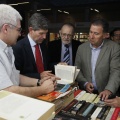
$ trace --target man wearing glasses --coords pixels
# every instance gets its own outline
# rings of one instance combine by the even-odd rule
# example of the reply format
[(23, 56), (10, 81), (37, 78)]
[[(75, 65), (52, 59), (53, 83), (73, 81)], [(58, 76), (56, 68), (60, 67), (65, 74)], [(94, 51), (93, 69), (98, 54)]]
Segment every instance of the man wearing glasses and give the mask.
[(120, 28), (118, 27), (116, 28), (115, 28), (111, 31), (110, 35), (112, 40), (118, 43), (119, 45), (120, 43)]
[(49, 69), (53, 71), (54, 74), (54, 65), (59, 64), (57, 63), (62, 64), (74, 65), (75, 58), (77, 49), (80, 44), (80, 41), (73, 40), (75, 27), (74, 26), (72, 23), (64, 23), (61, 28), (59, 32), (60, 38), (59, 40), (55, 40), (51, 42), (49, 42), (48, 47), (49, 65)]
[(56, 84), (55, 83), (56, 78), (54, 77), (44, 77), (42, 80), (38, 79), (27, 77), (23, 75), (20, 75), (18, 70), (16, 70), (14, 63), (15, 57), (14, 59), (13, 51), (11, 46), (15, 44), (17, 40), (17, 39), (21, 34), (21, 22), (22, 18), (20, 14), (15, 9), (8, 5), (2, 4), (0, 4), (0, 43), (0, 90), (5, 90), (23, 95), (25, 95), (31, 97), (37, 97), (41, 95), (46, 94), (53, 91), (55, 87)]

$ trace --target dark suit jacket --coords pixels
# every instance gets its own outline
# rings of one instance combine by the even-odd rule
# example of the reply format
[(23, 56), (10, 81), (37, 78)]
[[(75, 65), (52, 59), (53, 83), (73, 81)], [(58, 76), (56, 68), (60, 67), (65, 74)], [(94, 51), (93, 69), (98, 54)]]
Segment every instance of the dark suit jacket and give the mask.
[[(48, 50), (49, 64), (49, 69), (53, 71), (54, 74), (54, 65), (59, 64), (57, 63), (61, 62), (61, 53), (62, 43), (60, 38), (59, 40), (55, 40), (51, 42), (48, 43)], [(78, 42), (80, 41), (72, 40), (72, 57), (73, 65), (74, 65), (76, 53), (78, 46), (82, 43)]]
[[(13, 45), (13, 50), (15, 57), (15, 65), (18, 70), (20, 70), (20, 73), (29, 77), (37, 78), (39, 79), (40, 77), (40, 73), (37, 72), (37, 69), (36, 64), (32, 50), (32, 49), (29, 42), (28, 37), (23, 38), (22, 40), (18, 41), (16, 45), (14, 47)], [(47, 52), (47, 48), (44, 42), (40, 44), (41, 49), (43, 57), (44, 69), (47, 70), (47, 57), (46, 59), (47, 55), (46, 56)]]

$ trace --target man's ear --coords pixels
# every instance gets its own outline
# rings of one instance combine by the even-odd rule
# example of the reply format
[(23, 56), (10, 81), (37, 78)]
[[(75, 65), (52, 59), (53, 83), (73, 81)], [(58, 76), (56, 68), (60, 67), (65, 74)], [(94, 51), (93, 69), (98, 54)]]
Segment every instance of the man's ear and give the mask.
[(59, 30), (59, 34), (61, 34), (61, 30)]
[(4, 31), (2, 32), (7, 33), (8, 29), (8, 24), (4, 24), (1, 29), (1, 31)]
[(103, 39), (104, 38), (105, 39), (110, 37), (109, 33), (104, 33)]
[(31, 27), (29, 27), (28, 30), (31, 31), (34, 29)]

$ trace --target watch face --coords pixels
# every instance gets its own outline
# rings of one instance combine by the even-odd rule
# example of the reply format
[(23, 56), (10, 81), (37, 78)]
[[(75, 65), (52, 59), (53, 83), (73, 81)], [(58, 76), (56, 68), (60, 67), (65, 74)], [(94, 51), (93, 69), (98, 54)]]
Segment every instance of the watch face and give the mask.
[(40, 86), (40, 79), (38, 79), (37, 84), (37, 86)]

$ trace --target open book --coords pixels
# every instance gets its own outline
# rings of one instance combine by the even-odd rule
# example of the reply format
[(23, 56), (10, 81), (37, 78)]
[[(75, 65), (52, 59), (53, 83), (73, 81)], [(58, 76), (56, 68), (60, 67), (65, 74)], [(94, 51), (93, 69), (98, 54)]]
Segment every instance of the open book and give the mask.
[(70, 84), (74, 83), (75, 80), (80, 70), (79, 68), (78, 70), (76, 66), (62, 65), (57, 64), (56, 66), (55, 64), (55, 74), (56, 76), (61, 78), (61, 80), (57, 80), (57, 83), (60, 84)]
[(21, 95), (2, 90), (1, 92), (0, 90), (0, 120), (52, 120), (55, 114), (55, 105), (52, 103), (47, 102), (35, 99)]

